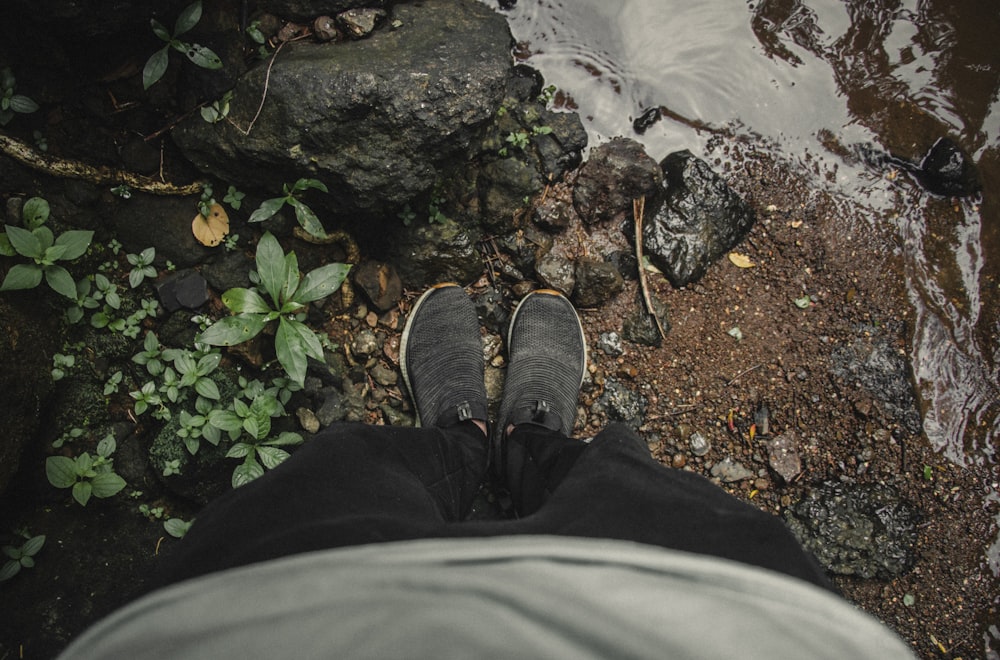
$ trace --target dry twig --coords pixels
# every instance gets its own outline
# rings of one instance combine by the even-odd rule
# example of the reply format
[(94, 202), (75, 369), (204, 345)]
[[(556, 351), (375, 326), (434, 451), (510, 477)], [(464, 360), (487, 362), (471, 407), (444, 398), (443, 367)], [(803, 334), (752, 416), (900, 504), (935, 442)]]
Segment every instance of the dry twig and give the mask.
[(645, 197), (641, 197), (633, 200), (633, 212), (635, 224), (635, 250), (638, 263), (638, 276), (644, 301), (647, 311), (653, 319), (662, 339), (666, 339), (666, 333), (653, 305), (646, 280), (642, 247), (642, 238)]

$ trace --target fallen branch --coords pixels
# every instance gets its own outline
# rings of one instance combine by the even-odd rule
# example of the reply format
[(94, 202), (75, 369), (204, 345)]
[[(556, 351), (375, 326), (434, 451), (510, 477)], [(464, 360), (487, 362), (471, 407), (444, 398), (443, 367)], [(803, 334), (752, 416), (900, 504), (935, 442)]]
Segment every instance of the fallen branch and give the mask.
[(8, 135), (0, 134), (0, 152), (30, 168), (52, 176), (83, 180), (98, 185), (111, 185), (124, 184), (135, 190), (158, 195), (191, 195), (200, 193), (204, 184), (199, 181), (185, 185), (176, 185), (126, 171), (104, 166), (94, 166), (78, 161), (61, 158), (38, 152), (29, 145)]
[(644, 301), (647, 311), (653, 319), (662, 340), (666, 338), (666, 333), (653, 305), (645, 274), (644, 260), (642, 248), (642, 226), (644, 213), (645, 197), (641, 197), (633, 200), (633, 212), (635, 224), (635, 250), (638, 263), (638, 276)]

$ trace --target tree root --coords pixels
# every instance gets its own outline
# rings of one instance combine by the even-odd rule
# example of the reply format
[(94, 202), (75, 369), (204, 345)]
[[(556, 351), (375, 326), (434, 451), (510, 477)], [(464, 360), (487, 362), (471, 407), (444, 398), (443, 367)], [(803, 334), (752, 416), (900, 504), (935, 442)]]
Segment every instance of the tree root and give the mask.
[(77, 179), (100, 185), (117, 185), (124, 184), (135, 190), (152, 194), (168, 196), (172, 195), (181, 196), (201, 193), (204, 183), (199, 181), (185, 185), (176, 185), (126, 171), (104, 166), (97, 167), (73, 160), (61, 158), (38, 152), (26, 143), (4, 134), (0, 134), (0, 153), (8, 156), (30, 168), (55, 177)]

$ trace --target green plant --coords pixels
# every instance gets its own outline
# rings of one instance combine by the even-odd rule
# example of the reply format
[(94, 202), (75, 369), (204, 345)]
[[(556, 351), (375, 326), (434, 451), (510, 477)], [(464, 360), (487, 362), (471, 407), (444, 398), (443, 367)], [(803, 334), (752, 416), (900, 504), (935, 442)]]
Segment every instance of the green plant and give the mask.
[(56, 381), (61, 380), (65, 375), (67, 370), (71, 368), (75, 365), (75, 356), (59, 353), (53, 354), (53, 367), (51, 371), (52, 380)]
[(114, 194), (122, 199), (126, 200), (131, 198), (132, 194), (131, 187), (126, 184), (121, 184), (111, 188), (110, 191)]
[(181, 475), (180, 463), (180, 459), (174, 459), (166, 462), (162, 471), (163, 476), (165, 477), (173, 475)]
[(147, 372), (154, 377), (163, 374), (165, 370), (165, 366), (161, 358), (163, 353), (158, 338), (154, 332), (151, 331), (146, 334), (143, 344), (143, 350), (133, 356), (131, 360), (135, 363), (146, 367)]
[(75, 282), (76, 296), (73, 301), (74, 305), (66, 309), (65, 316), (66, 320), (71, 324), (77, 323), (83, 318), (86, 309), (95, 309), (101, 305), (96, 298), (90, 295), (91, 289), (91, 280), (84, 278)]
[(176, 538), (183, 538), (186, 534), (191, 526), (193, 521), (187, 521), (177, 518), (171, 518), (166, 520), (163, 525), (166, 532)]
[(151, 408), (156, 409), (164, 408), (162, 399), (158, 392), (156, 383), (152, 381), (148, 381), (137, 391), (130, 392), (130, 396), (135, 400), (134, 410), (136, 415), (140, 415)]
[(25, 532), (20, 535), (26, 539), (20, 546), (6, 545), (1, 548), (8, 559), (0, 570), (0, 582), (8, 580), (18, 574), (22, 568), (34, 568), (34, 558), (44, 545), (46, 539), (46, 535), (31, 536)]
[(269, 324), (278, 323), (274, 338), (277, 359), (291, 380), (300, 386), (304, 381), (308, 357), (323, 360), (323, 349), (318, 336), (297, 317), (306, 313), (308, 303), (323, 299), (339, 288), (346, 277), (351, 266), (337, 263), (322, 266), (301, 277), (295, 252), (284, 253), (277, 239), (267, 231), (259, 241), (256, 256), (257, 271), (267, 298), (255, 289), (231, 288), (222, 295), (223, 302), (235, 315), (218, 320), (199, 335), (197, 341), (214, 346), (231, 346), (245, 342), (256, 336)]
[(37, 111), (39, 106), (29, 97), (15, 93), (16, 80), (10, 68), (6, 67), (0, 73), (0, 126), (4, 126), (12, 120), (15, 113), (28, 114)]
[(309, 189), (317, 189), (325, 193), (328, 192), (326, 185), (315, 179), (300, 178), (290, 188), (288, 184), (283, 185), (283, 196), (266, 200), (252, 213), (248, 221), (252, 223), (261, 222), (274, 216), (286, 203), (293, 207), (297, 221), (311, 235), (319, 237), (325, 237), (326, 233), (314, 212), (307, 205), (297, 198), (296, 194)]
[(46, 475), (50, 483), (57, 488), (72, 488), (72, 496), (81, 506), (86, 506), (91, 497), (104, 498), (111, 497), (123, 489), (127, 482), (113, 471), (113, 461), (111, 457), (116, 449), (116, 443), (114, 437), (110, 435), (98, 442), (96, 457), (92, 457), (87, 451), (74, 458), (63, 456), (52, 456), (46, 459)]
[(233, 93), (230, 89), (221, 98), (212, 102), (211, 104), (201, 107), (200, 114), (205, 121), (211, 123), (217, 123), (223, 120), (229, 115)]
[(223, 201), (235, 210), (239, 210), (242, 204), (242, 201), (246, 194), (238, 190), (232, 185), (230, 185), (225, 196), (224, 196)]
[(140, 514), (149, 519), (152, 520), (162, 519), (165, 512), (163, 506), (153, 506), (143, 503), (138, 505), (137, 509)]
[(52, 443), (53, 448), (61, 448), (66, 442), (75, 440), (81, 437), (84, 432), (84, 428), (75, 427), (63, 433), (59, 438), (55, 439)]
[(189, 31), (200, 21), (202, 10), (202, 0), (197, 0), (182, 10), (175, 23), (173, 33), (169, 32), (165, 26), (155, 19), (151, 19), (151, 26), (155, 35), (167, 44), (155, 53), (147, 60), (143, 70), (143, 85), (146, 90), (158, 81), (164, 74), (169, 64), (169, 52), (171, 48), (184, 54), (195, 64), (203, 68), (213, 70), (222, 68), (222, 61), (212, 50), (199, 44), (181, 41), (177, 38)]
[(72, 261), (85, 253), (93, 238), (93, 231), (75, 230), (66, 231), (57, 237), (43, 224), (49, 219), (50, 209), (48, 202), (42, 198), (35, 197), (26, 201), (22, 210), (24, 228), (8, 225), (5, 232), (0, 233), (0, 254), (8, 256), (20, 255), (30, 259), (31, 263), (13, 265), (0, 286), (0, 291), (30, 289), (39, 285), (43, 278), (53, 290), (73, 300), (77, 298), (76, 282), (65, 268), (55, 263), (59, 261)]
[(123, 374), (120, 370), (113, 373), (106, 381), (103, 390), (103, 395), (108, 396), (118, 393), (120, 384), (122, 383), (123, 378)]
[(126, 260), (134, 267), (130, 270), (129, 277), (129, 282), (132, 289), (137, 288), (145, 278), (155, 278), (157, 275), (157, 270), (152, 265), (155, 258), (155, 247), (148, 247), (138, 254), (126, 254)]
[[(280, 447), (298, 445), (302, 443), (303, 439), (298, 433), (290, 432), (282, 432), (275, 438), (264, 440), (256, 438), (251, 442), (239, 442), (233, 445), (226, 454), (227, 458), (243, 458), (243, 462), (234, 469), (231, 481), (233, 488), (237, 488), (263, 475), (265, 469), (273, 469), (289, 458), (290, 454)], [(266, 437), (265, 433), (260, 437)]]

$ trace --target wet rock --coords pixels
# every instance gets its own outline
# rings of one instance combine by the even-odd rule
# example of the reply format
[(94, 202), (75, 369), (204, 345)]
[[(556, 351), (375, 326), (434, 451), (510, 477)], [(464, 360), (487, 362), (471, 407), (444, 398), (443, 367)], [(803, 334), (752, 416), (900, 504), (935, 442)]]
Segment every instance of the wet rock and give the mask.
[(387, 403), (383, 403), (378, 407), (388, 425), (394, 426), (411, 427), (415, 425), (415, 419), (411, 416)]
[(554, 243), (553, 237), (533, 226), (529, 226), (521, 230), (504, 236), (497, 240), (498, 247), (511, 258), (514, 267), (523, 273), (534, 273), (539, 255), (547, 254), (551, 249)]
[(755, 222), (755, 212), (705, 163), (686, 150), (669, 154), (661, 163), (664, 175), (662, 207), (651, 217), (647, 217), (643, 227), (643, 242), (645, 253), (653, 264), (658, 267), (675, 287), (682, 287), (701, 278), (709, 266), (744, 238)]
[(663, 176), (661, 169), (645, 151), (641, 144), (629, 138), (616, 138), (595, 148), (581, 168), (573, 188), (573, 201), (577, 212), (584, 221), (589, 224), (631, 217), (634, 200), (643, 197), (651, 200), (660, 192)]
[(248, 288), (252, 285), (248, 274), (254, 267), (253, 261), (241, 250), (223, 252), (216, 258), (205, 264), (200, 271), (213, 289), (221, 294), (231, 288), (240, 287)]
[(509, 157), (497, 160), (484, 166), (480, 173), (477, 184), (480, 190), (481, 223), (491, 231), (502, 234), (514, 230), (514, 219), (519, 210), (526, 206), (525, 199), (533, 196), (544, 188), (544, 182), (537, 168), (518, 158)]
[(549, 253), (538, 260), (535, 271), (540, 281), (545, 287), (557, 290), (568, 296), (572, 295), (577, 284), (577, 270), (571, 261), (559, 255)]
[(624, 423), (636, 430), (643, 424), (647, 405), (646, 398), (636, 393), (614, 379), (608, 378), (605, 382), (605, 387), (604, 391), (595, 403), (596, 407), (604, 412), (609, 420)]
[(367, 220), (394, 216), (405, 204), (430, 191), (444, 167), (454, 167), (495, 114), (511, 74), (510, 53), (511, 36), (504, 17), (483, 4), (469, 0), (434, 0), (396, 5), (392, 11), (403, 27), (393, 30), (378, 30), (368, 38), (336, 45), (297, 42), (286, 48), (271, 66), (257, 65), (236, 84), (229, 118), (244, 129), (257, 112), (267, 80), (267, 100), (249, 136), (228, 121), (209, 124), (198, 117), (180, 124), (171, 134), (192, 164), (245, 190), (280, 191), (281, 185), (307, 176), (324, 182), (331, 192), (308, 197), (314, 210), (325, 209), (364, 227)]
[(700, 432), (696, 431), (690, 434), (688, 441), (692, 454), (699, 457), (704, 456), (711, 450), (711, 444), (707, 437)]
[(790, 431), (764, 443), (767, 450), (769, 467), (778, 474), (785, 483), (790, 483), (801, 474), (802, 470), (801, 460), (797, 448), (795, 433)]
[(369, 260), (363, 262), (353, 269), (353, 281), (365, 294), (375, 308), (381, 311), (387, 311), (396, 307), (402, 297), (403, 289), (402, 282), (394, 267), (385, 263)]
[(337, 14), (336, 19), (337, 26), (346, 34), (352, 38), (357, 39), (364, 38), (373, 32), (385, 19), (387, 15), (384, 10), (370, 7), (360, 7), (362, 8), (351, 9)]
[(560, 198), (550, 197), (543, 202), (534, 207), (532, 218), (535, 223), (544, 229), (551, 231), (560, 231), (569, 226), (574, 211), (571, 204)]
[(804, 499), (785, 511), (786, 522), (799, 541), (832, 573), (869, 578), (892, 578), (903, 574), (913, 566), (916, 558), (918, 511), (902, 499), (893, 487), (881, 484), (853, 485), (835, 482), (826, 482), (812, 489)]
[(334, 15), (351, 9), (367, 7), (372, 8), (386, 8), (388, 4), (385, 0), (260, 0), (256, 3), (261, 10), (292, 20), (300, 21), (311, 20), (318, 15), (329, 14)]
[(483, 291), (476, 294), (472, 297), (479, 321), (488, 329), (495, 333), (505, 333), (510, 315), (507, 309), (503, 304), (503, 293), (494, 287), (488, 287)]
[(339, 388), (333, 387), (327, 387), (322, 389), (320, 393), (322, 402), (315, 412), (317, 418), (320, 424), (323, 428), (327, 427), (336, 422), (344, 420), (347, 414), (347, 402), (345, 397)]
[(393, 237), (390, 255), (405, 286), (414, 289), (420, 289), (440, 282), (449, 281), (465, 283), (476, 280), (483, 270), (483, 262), (477, 246), (480, 234), (477, 229), (462, 226), (451, 220), (438, 223), (427, 223), (400, 229)]
[(192, 269), (187, 269), (175, 273), (156, 284), (156, 291), (161, 303), (166, 311), (173, 312), (183, 308), (190, 309), (196, 309), (206, 303), (209, 299), (207, 282), (199, 272)]
[(606, 332), (600, 334), (597, 345), (599, 350), (612, 357), (616, 357), (621, 356), (624, 352), (620, 335), (615, 332)]
[(859, 336), (850, 344), (836, 348), (831, 355), (831, 373), (855, 386), (860, 385), (879, 401), (887, 414), (911, 434), (919, 434), (922, 429), (922, 422), (910, 378), (910, 369), (907, 359), (893, 345), (894, 337), (888, 335), (885, 327), (864, 326), (859, 329)]
[(915, 176), (922, 187), (930, 192), (938, 195), (962, 197), (973, 195), (981, 190), (982, 186), (975, 165), (958, 144), (946, 137), (941, 137), (934, 143), (922, 160)]
[(398, 381), (399, 375), (397, 371), (380, 362), (371, 369), (371, 376), (374, 381), (380, 385), (387, 387), (395, 386)]
[(350, 346), (352, 354), (357, 358), (364, 359), (371, 357), (377, 353), (379, 349), (378, 338), (373, 330), (363, 329), (356, 334), (352, 340)]
[(336, 22), (332, 17), (324, 15), (318, 17), (313, 21), (312, 30), (314, 38), (321, 42), (340, 41), (344, 36), (337, 27)]
[(320, 422), (316, 414), (311, 410), (305, 407), (301, 407), (296, 410), (295, 414), (301, 428), (306, 432), (316, 434), (321, 428)]
[(576, 284), (573, 294), (575, 303), (581, 307), (598, 307), (608, 301), (624, 289), (624, 281), (614, 264), (590, 259), (581, 259), (576, 264), (575, 270), (576, 278)]
[(749, 470), (745, 466), (729, 457), (727, 457), (712, 466), (710, 471), (712, 476), (725, 483), (731, 483), (754, 477), (754, 473)]
[[(655, 320), (646, 309), (645, 304), (640, 295), (637, 299), (623, 322), (622, 331), (623, 337), (627, 340), (638, 344), (656, 347), (661, 346), (663, 339)], [(652, 298), (653, 307), (665, 333), (669, 333), (670, 328), (669, 317), (669, 307), (654, 294)]]

